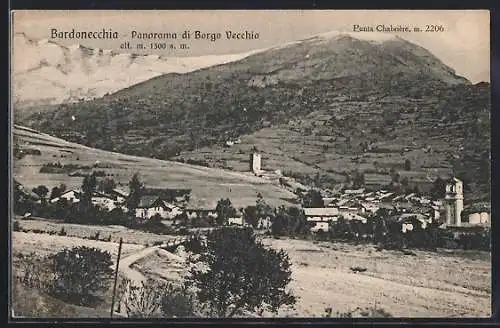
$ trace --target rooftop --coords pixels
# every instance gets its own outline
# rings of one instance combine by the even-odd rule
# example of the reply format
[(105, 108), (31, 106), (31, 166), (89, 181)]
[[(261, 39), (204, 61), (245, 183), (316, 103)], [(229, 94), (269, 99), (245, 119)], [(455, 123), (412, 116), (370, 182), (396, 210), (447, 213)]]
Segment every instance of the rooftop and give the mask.
[(304, 212), (306, 216), (334, 216), (339, 214), (339, 210), (336, 208), (329, 207), (325, 208), (304, 208)]
[(160, 197), (158, 196), (142, 196), (137, 207), (140, 208), (146, 208), (150, 207), (158, 200), (160, 200)]

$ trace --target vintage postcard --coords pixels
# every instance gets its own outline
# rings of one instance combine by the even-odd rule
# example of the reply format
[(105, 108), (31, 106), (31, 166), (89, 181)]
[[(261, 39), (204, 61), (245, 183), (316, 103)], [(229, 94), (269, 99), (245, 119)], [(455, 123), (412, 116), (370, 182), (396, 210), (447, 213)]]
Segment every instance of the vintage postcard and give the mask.
[(108, 11), (14, 11), (11, 16), (11, 272), (12, 318), (144, 318), (229, 318), (312, 317), (329, 319), (373, 317), (396, 318), (491, 317), (490, 174), (490, 13), (486, 10), (396, 10)]

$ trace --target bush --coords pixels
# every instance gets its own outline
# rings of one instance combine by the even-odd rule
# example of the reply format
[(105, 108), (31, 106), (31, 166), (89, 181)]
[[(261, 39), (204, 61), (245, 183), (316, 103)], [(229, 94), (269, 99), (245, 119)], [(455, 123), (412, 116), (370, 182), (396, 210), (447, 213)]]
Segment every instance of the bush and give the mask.
[(58, 234), (60, 236), (66, 236), (67, 234), (64, 227), (63, 226)]
[(13, 231), (21, 231), (21, 229), (19, 221), (15, 220), (13, 223)]
[(190, 294), (184, 286), (180, 287), (174, 287), (171, 283), (165, 288), (162, 300), (161, 308), (164, 317), (170, 318), (181, 317), (194, 317), (196, 316), (194, 295)]
[(141, 286), (129, 285), (129, 292), (125, 295), (123, 300), (128, 318), (148, 318), (161, 317), (161, 313), (160, 311), (162, 304), (162, 298), (166, 289), (165, 285), (157, 281), (150, 279), (141, 283)]
[(198, 238), (192, 238), (194, 239), (189, 239), (184, 245), (186, 251), (198, 254), (203, 252), (205, 248), (203, 246), (200, 239)]
[(45, 258), (38, 256), (34, 253), (32, 253), (26, 256), (25, 256), (22, 262), (23, 266), (23, 274), (21, 277), (21, 281), (26, 287), (31, 288), (36, 288), (42, 290), (46, 292), (52, 292), (54, 282), (56, 278), (51, 267), (50, 262)]
[(104, 292), (109, 288), (109, 283), (112, 278), (113, 270), (109, 267), (113, 264), (110, 254), (95, 248), (83, 247), (75, 247), (71, 249), (66, 249), (57, 253), (49, 258), (53, 264), (54, 272), (56, 279), (54, 286), (54, 291), (56, 295), (63, 297), (68, 301), (83, 305), (88, 304), (96, 293)]
[[(364, 308), (364, 309), (358, 307), (354, 310), (343, 313), (337, 312), (337, 318), (352, 318), (356, 317), (373, 318), (389, 318), (393, 316), (390, 313), (381, 308), (373, 307)], [(325, 312), (324, 317), (332, 317), (332, 308), (325, 308)]]
[(350, 270), (354, 272), (355, 273), (359, 272), (363, 272), (367, 271), (367, 268), (363, 267), (356, 266), (358, 267), (350, 267)]
[(100, 236), (100, 232), (99, 231), (95, 233), (95, 235), (90, 237), (89, 239), (98, 241)]
[(178, 235), (188, 235), (190, 234), (188, 229), (183, 227), (183, 228), (178, 229), (176, 232)]
[[(150, 279), (145, 281), (139, 286), (134, 286), (130, 285), (130, 280), (126, 279), (121, 279), (117, 287), (117, 293), (118, 307), (123, 302), (128, 317), (133, 318), (148, 318), (169, 317), (173, 318), (184, 317), (192, 317), (196, 316), (195, 309), (195, 300), (193, 295), (183, 286), (176, 287), (171, 283), (165, 283)], [(128, 288), (129, 293), (126, 292)]]

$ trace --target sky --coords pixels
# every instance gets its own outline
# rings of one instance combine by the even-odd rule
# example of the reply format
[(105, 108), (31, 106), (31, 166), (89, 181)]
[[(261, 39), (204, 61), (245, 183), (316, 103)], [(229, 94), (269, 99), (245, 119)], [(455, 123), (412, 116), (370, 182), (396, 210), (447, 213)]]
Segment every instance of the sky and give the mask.
[[(66, 40), (54, 39), (56, 42), (67, 45), (78, 43), (89, 47), (139, 53), (154, 53), (173, 56), (190, 56), (231, 54), (252, 51), (306, 38), (312, 35), (332, 31), (353, 32), (353, 25), (377, 27), (377, 25), (418, 27), (425, 31), (426, 25), (439, 25), (438, 32), (388, 32), (402, 37), (427, 49), (462, 76), (466, 77), (473, 83), (490, 80), (490, 16), (488, 10), (308, 10), (256, 10), (236, 11), (204, 10), (194, 11), (178, 10), (162, 11), (158, 10), (132, 11), (102, 10), (101, 11), (15, 11), (12, 16), (12, 29), (14, 33), (22, 32), (32, 39), (51, 39), (51, 29), (62, 31), (103, 31), (118, 32), (120, 38), (102, 40), (90, 39), (84, 40), (70, 39)], [(177, 40), (140, 40), (131, 38), (132, 31), (143, 33), (177, 33)], [(136, 43), (166, 43), (175, 43), (177, 49), (155, 50), (136, 50)], [(242, 33), (246, 31), (254, 35), (258, 33), (259, 37), (249, 40), (227, 40), (226, 31)], [(209, 40), (193, 39), (193, 35), (196, 30), (208, 33), (221, 33), (221, 38), (214, 42)], [(181, 33), (187, 30), (191, 31), (191, 40), (181, 40)], [(134, 50), (119, 48), (125, 41), (129, 41)], [(186, 44), (190, 49), (179, 49), (181, 43)]]

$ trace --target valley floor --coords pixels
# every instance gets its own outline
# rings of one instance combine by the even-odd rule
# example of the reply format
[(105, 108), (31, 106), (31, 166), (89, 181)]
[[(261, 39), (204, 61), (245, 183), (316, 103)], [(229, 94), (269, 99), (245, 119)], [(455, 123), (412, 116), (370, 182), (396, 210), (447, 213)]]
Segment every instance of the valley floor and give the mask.
[[(397, 251), (376, 251), (374, 247), (363, 245), (357, 246), (338, 243), (319, 243), (301, 240), (281, 239), (267, 239), (265, 243), (274, 248), (287, 250), (293, 265), (292, 281), (289, 286), (299, 298), (295, 311), (282, 315), (305, 316), (321, 316), (326, 308), (332, 307), (333, 314), (350, 312), (358, 308), (381, 308), (395, 317), (486, 317), (491, 315), (491, 254), (484, 252), (452, 252), (440, 251), (436, 253), (415, 251), (416, 256), (409, 256)], [(349, 269), (353, 267), (367, 268), (365, 272), (354, 273)]]
[[(486, 252), (468, 251), (449, 251), (441, 250), (435, 252), (414, 251), (415, 256), (406, 255), (398, 251), (377, 251), (374, 246), (309, 241), (285, 238), (281, 239), (264, 238), (264, 243), (268, 246), (277, 249), (284, 249), (289, 255), (292, 265), (292, 281), (289, 286), (298, 299), (294, 310), (283, 310), (278, 316), (319, 317), (324, 316), (326, 308), (332, 308), (332, 316), (354, 311), (358, 308), (373, 308), (382, 309), (394, 317), (487, 317), (491, 315), (491, 254)], [(58, 251), (63, 248), (82, 245), (101, 248), (110, 252), (115, 260), (118, 247), (116, 242), (98, 241), (68, 236), (51, 235), (44, 233), (12, 232), (13, 274), (20, 268), (18, 253), (27, 254), (33, 252), (42, 255)], [(186, 253), (181, 249), (174, 254), (161, 250), (149, 252), (132, 264), (132, 268), (140, 272), (146, 277), (176, 281), (181, 281), (187, 272)], [(143, 252), (146, 246), (125, 241), (123, 249), (124, 257)], [(366, 271), (355, 273), (350, 269), (354, 267), (366, 268)], [(66, 226), (68, 232), (72, 231)]]

